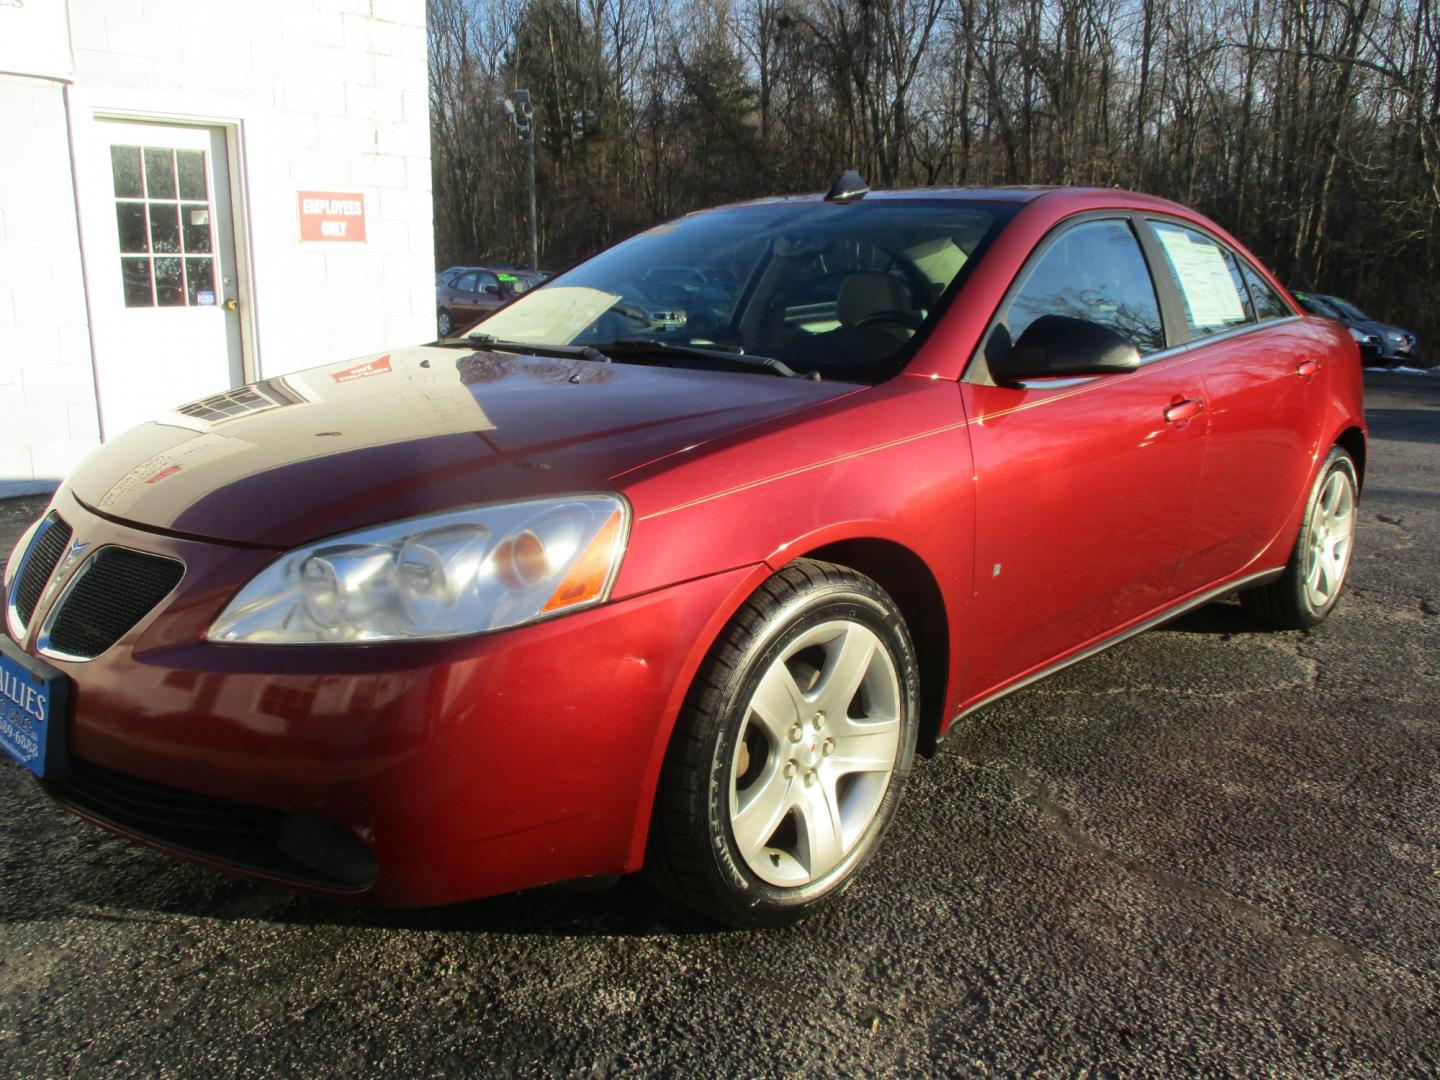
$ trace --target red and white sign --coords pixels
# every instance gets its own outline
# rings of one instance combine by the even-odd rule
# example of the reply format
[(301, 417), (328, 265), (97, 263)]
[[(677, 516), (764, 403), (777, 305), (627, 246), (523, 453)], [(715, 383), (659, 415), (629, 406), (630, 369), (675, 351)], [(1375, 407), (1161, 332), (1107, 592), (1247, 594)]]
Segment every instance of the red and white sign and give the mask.
[(360, 364), (339, 371), (331, 372), (332, 379), (338, 384), (392, 372), (391, 356), (386, 354), (373, 361)]
[(320, 192), (300, 191), (298, 195), (300, 227), (300, 237), (302, 241), (363, 242), (366, 238), (364, 193)]

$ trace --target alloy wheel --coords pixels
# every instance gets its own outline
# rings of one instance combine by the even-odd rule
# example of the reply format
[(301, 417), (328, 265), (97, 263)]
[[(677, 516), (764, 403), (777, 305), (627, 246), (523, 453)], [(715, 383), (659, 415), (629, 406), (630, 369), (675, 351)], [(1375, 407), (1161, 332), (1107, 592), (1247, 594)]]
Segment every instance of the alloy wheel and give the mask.
[(1354, 485), (1346, 469), (1335, 468), (1329, 474), (1311, 512), (1309, 543), (1305, 558), (1304, 579), (1307, 600), (1315, 610), (1319, 610), (1334, 601), (1344, 580), (1353, 548), (1353, 540), (1356, 524)]
[(853, 620), (832, 620), (813, 627), (792, 641), (765, 671), (750, 700), (731, 763), (729, 781), (729, 823), (737, 849), (754, 875), (770, 884), (787, 888), (808, 885), (834, 870), (860, 841), (884, 799), (900, 751), (902, 689), (894, 658), (872, 630)]

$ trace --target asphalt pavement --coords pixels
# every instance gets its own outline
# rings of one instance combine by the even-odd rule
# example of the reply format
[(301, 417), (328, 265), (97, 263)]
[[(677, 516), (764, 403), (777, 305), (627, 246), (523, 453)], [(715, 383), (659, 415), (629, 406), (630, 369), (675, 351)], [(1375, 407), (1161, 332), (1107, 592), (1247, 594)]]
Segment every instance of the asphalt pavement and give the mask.
[[(1350, 588), (1332, 618), (1314, 633), (1271, 632), (1246, 619), (1235, 602), (1217, 603), (1078, 665), (967, 720), (935, 761), (921, 762), (883, 852), (835, 908), (792, 930), (717, 931), (628, 880), (604, 894), (536, 893), (417, 913), (341, 907), (174, 862), (87, 825), (49, 802), (17, 765), (0, 764), (0, 1074), (13, 1076), (660, 1075), (759, 1077), (857, 1075), (1139, 1075), (1414, 1076), (1440, 1073), (1440, 376), (1368, 376), (1371, 457)], [(0, 544), (7, 550), (45, 500), (0, 503)]]

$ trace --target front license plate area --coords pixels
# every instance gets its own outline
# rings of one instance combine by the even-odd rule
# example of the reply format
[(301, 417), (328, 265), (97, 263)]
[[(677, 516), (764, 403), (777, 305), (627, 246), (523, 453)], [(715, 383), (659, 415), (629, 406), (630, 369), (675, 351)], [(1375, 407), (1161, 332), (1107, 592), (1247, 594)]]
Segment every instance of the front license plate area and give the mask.
[(68, 676), (25, 653), (7, 637), (0, 633), (0, 748), (38, 777), (53, 779), (63, 775), (66, 768), (65, 739), (69, 689)]

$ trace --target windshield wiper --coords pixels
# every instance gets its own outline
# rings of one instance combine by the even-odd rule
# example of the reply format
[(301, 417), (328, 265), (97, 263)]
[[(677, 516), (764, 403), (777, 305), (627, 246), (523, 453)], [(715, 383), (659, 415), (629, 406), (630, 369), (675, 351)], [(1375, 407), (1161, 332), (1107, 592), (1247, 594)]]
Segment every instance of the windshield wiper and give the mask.
[(783, 377), (819, 379), (818, 372), (813, 372), (803, 376), (778, 359), (743, 352), (739, 347), (727, 347), (723, 346), (707, 347), (668, 342), (651, 338), (622, 338), (597, 347), (603, 351), (612, 355), (629, 353), (638, 354), (688, 356), (730, 363), (745, 367), (765, 369)]
[(441, 339), (437, 344), (453, 347), (474, 348), (518, 354), (569, 358), (574, 357), (604, 363), (611, 362), (610, 357), (592, 346), (510, 341), (496, 338), (489, 334), (475, 333), (462, 338)]

